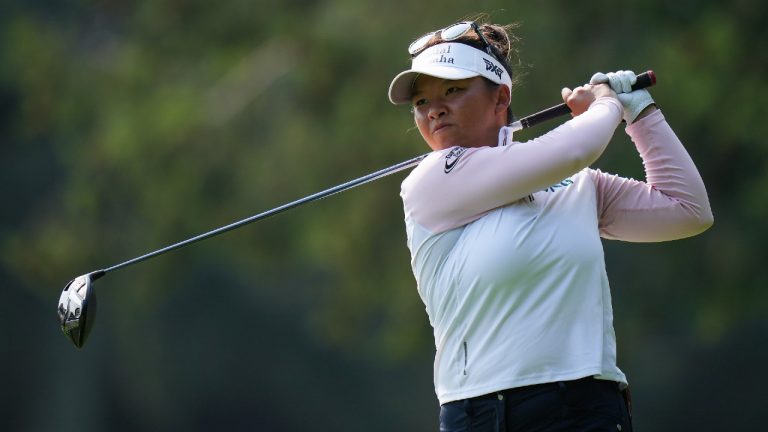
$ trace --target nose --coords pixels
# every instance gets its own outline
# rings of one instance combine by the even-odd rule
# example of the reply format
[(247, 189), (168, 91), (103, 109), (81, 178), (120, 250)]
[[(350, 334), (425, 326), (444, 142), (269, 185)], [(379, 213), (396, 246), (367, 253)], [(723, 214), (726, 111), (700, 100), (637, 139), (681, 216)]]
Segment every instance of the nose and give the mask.
[(446, 110), (445, 106), (442, 102), (438, 101), (432, 101), (429, 108), (428, 115), (430, 119), (438, 119), (446, 114)]

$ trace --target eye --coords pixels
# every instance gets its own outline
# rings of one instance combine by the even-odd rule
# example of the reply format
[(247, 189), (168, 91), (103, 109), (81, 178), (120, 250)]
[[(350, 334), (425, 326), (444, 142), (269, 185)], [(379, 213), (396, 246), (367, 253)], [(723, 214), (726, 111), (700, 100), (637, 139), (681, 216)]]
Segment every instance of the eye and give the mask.
[(449, 87), (446, 91), (446, 95), (452, 94), (462, 90), (462, 88), (453, 86), (455, 87)]
[(424, 98), (417, 98), (419, 99), (414, 99), (412, 103), (413, 105), (413, 107), (418, 107), (423, 105), (427, 103), (427, 100)]

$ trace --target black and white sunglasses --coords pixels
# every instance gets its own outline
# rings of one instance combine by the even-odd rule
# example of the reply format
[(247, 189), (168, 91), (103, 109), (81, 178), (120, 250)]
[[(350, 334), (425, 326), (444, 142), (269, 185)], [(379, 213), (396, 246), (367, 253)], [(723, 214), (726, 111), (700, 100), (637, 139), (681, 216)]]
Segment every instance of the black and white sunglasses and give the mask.
[(503, 64), (503, 62), (497, 57), (488, 41), (480, 30), (477, 24), (473, 21), (466, 21), (453, 24), (445, 28), (428, 33), (422, 36), (409, 45), (408, 51), (413, 58), (421, 53), (426, 47), (429, 42), (436, 33), (442, 41), (447, 42), (455, 40), (472, 30), (477, 34), (483, 43), (487, 53)]

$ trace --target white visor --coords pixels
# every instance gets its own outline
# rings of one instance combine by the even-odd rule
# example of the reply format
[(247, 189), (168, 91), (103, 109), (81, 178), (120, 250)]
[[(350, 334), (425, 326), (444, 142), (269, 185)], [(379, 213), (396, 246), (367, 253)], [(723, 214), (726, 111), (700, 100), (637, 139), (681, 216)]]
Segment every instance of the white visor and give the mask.
[(411, 69), (402, 72), (393, 79), (389, 89), (389, 99), (394, 104), (411, 104), (412, 91), (416, 78), (422, 74), (444, 79), (459, 80), (479, 76), (484, 77), (497, 84), (505, 84), (511, 92), (511, 78), (505, 69), (494, 57), (483, 51), (465, 44), (453, 42), (435, 45), (425, 50), (413, 59)]

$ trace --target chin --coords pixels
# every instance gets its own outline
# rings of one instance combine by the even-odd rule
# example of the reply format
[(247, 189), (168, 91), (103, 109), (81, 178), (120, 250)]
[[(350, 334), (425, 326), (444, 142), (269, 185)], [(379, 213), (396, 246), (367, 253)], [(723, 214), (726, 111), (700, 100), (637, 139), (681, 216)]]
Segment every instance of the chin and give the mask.
[(430, 140), (432, 141), (425, 140), (425, 141), (429, 148), (433, 151), (438, 151), (446, 148), (442, 142), (438, 140)]
[(463, 146), (460, 140), (452, 139), (437, 139), (433, 140), (433, 144), (429, 146), (435, 150), (438, 150), (450, 148), (457, 146)]

